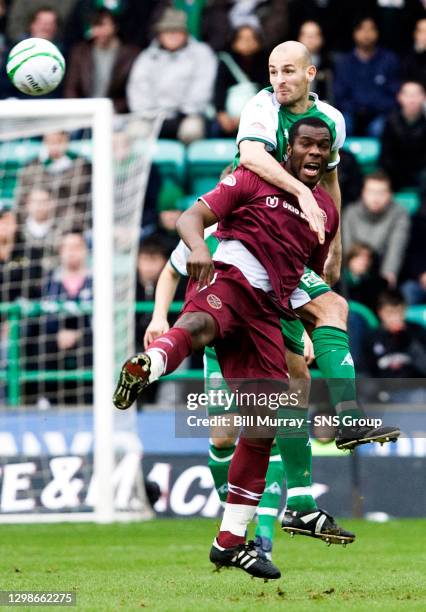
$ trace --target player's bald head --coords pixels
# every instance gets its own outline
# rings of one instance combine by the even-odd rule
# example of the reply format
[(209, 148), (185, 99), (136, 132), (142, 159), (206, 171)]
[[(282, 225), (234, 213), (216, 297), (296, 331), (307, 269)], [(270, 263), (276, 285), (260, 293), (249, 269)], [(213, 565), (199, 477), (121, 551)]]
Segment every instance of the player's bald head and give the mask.
[(310, 53), (305, 45), (297, 41), (287, 41), (276, 46), (272, 51), (269, 58), (269, 63), (293, 63), (305, 67), (307, 67), (312, 64)]

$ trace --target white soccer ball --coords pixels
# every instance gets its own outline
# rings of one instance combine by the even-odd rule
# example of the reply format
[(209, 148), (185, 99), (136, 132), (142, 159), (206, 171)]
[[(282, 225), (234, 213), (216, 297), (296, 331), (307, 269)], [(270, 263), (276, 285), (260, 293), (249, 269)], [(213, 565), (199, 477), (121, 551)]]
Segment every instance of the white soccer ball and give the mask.
[(47, 40), (39, 38), (29, 38), (22, 41), (13, 47), (9, 54), (6, 67), (7, 75), (17, 89), (23, 93), (33, 96), (38, 96), (49, 93), (59, 85), (63, 78), (65, 71), (65, 60), (61, 53), (55, 45)]

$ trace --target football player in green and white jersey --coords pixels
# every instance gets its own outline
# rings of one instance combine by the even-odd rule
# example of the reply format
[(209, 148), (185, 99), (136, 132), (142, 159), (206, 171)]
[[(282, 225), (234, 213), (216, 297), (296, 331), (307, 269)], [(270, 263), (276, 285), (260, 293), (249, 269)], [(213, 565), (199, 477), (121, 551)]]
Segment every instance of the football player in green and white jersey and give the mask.
[[(313, 231), (317, 232), (319, 241), (323, 242), (323, 224), (322, 213), (309, 189), (285, 170), (281, 163), (286, 157), (289, 130), (293, 123), (305, 117), (316, 117), (326, 122), (333, 137), (331, 158), (326, 172), (321, 180), (321, 185), (329, 192), (339, 212), (341, 201), (337, 172), (339, 160), (339, 150), (345, 141), (345, 123), (341, 113), (309, 91), (310, 84), (315, 77), (316, 72), (307, 49), (301, 42), (288, 41), (277, 46), (271, 53), (269, 60), (270, 87), (262, 90), (247, 103), (241, 115), (237, 141), (239, 149), (234, 165), (240, 163), (269, 182), (295, 195)], [(311, 335), (317, 364), (328, 384), (332, 405), (342, 417), (347, 415), (355, 419), (366, 416), (356, 402), (355, 371), (350, 351), (347, 324), (348, 306), (346, 300), (332, 291), (321, 290), (318, 294), (315, 289), (325, 284), (307, 268), (300, 284), (298, 300), (292, 300), (293, 309), (302, 320), (315, 327)], [(371, 428), (345, 427), (340, 426), (336, 436), (336, 443), (339, 448), (350, 448), (368, 441), (387, 441), (382, 430), (376, 431)], [(332, 284), (339, 279), (341, 262), (341, 240), (338, 232), (331, 248), (324, 270), (324, 278)], [(304, 360), (299, 358), (293, 365), (298, 369), (298, 379), (306, 378), (309, 374)], [(303, 325), (300, 321), (294, 321), (291, 326)], [(397, 428), (391, 428), (386, 431), (395, 431), (399, 435)]]

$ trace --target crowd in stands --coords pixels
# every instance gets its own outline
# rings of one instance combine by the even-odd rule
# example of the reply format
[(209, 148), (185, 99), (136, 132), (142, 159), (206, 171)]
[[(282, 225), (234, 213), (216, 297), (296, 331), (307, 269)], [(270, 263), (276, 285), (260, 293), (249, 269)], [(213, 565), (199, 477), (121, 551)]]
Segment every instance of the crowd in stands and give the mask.
[[(405, 306), (426, 305), (426, 95), (426, 0), (170, 0), (0, 0), (0, 99), (26, 97), (13, 88), (5, 73), (6, 58), (13, 45), (28, 36), (45, 38), (57, 44), (68, 62), (63, 84), (47, 97), (79, 98), (110, 97), (116, 114), (163, 115), (160, 138), (174, 140), (187, 146), (201, 139), (235, 139), (242, 107), (258, 90), (269, 85), (267, 58), (272, 47), (287, 39), (296, 39), (306, 44), (318, 72), (311, 89), (344, 113), (348, 138), (375, 141), (378, 155), (369, 168), (357, 154), (356, 147), (346, 146), (340, 153), (339, 177), (342, 194), (342, 228), (344, 259), (338, 290), (348, 299), (366, 306), (381, 323), (374, 336), (362, 317), (352, 313), (350, 323), (357, 366), (369, 375), (419, 376), (409, 337), (426, 347), (425, 335), (400, 318)], [(36, 156), (20, 172), (12, 200), (0, 196), (0, 301), (12, 302), (15, 298), (89, 300), (91, 295), (87, 237), (91, 222), (91, 164), (88, 158), (73, 153), (67, 132), (46, 133)], [(141, 243), (137, 271), (137, 301), (152, 301), (159, 273), (178, 240), (175, 228), (189, 186), (164, 175), (154, 163), (150, 173), (141, 228)], [(90, 346), (92, 338), (79, 335), (76, 317), (48, 317), (43, 325), (50, 342), (48, 370), (91, 367), (91, 352), (79, 349)], [(132, 154), (125, 134), (114, 133), (115, 164), (125, 166)], [(150, 317), (143, 313), (136, 320), (136, 338), (141, 342)], [(382, 355), (395, 349), (407, 356), (403, 363), (388, 361)], [(403, 206), (404, 194), (414, 194), (415, 204), (408, 210)], [(399, 325), (388, 323), (391, 309), (400, 314)], [(70, 382), (67, 395), (74, 399)], [(1, 336), (6, 334), (3, 316)], [(85, 396), (90, 399), (90, 386)]]

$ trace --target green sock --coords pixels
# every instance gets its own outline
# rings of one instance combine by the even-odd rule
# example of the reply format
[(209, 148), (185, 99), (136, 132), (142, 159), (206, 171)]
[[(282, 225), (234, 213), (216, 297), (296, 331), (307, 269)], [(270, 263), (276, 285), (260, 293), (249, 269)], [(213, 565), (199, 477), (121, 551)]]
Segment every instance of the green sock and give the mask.
[(208, 465), (212, 474), (216, 490), (222, 503), (226, 502), (228, 490), (228, 472), (231, 460), (235, 450), (235, 445), (224, 448), (218, 448), (210, 443)]
[(309, 438), (307, 421), (308, 408), (289, 409), (285, 408), (278, 411), (279, 418), (292, 419), (303, 419), (302, 427), (286, 425), (279, 428), (276, 440), (283, 461), (287, 490), (287, 500), (286, 507), (293, 510), (302, 511), (316, 510), (317, 506), (311, 492), (312, 478), (312, 451)]
[(350, 351), (348, 335), (346, 331), (330, 326), (322, 326), (315, 329), (312, 334), (312, 338), (317, 365), (326, 381), (329, 391), (331, 403), (340, 417), (346, 416), (357, 418), (365, 416), (363, 411), (359, 406), (356, 399), (355, 369)]
[(273, 540), (275, 524), (280, 505), (284, 475), (284, 470), (282, 461), (279, 450), (275, 442), (271, 449), (270, 459), (266, 476), (265, 488), (257, 510), (258, 521), (255, 532), (256, 536), (264, 537)]

